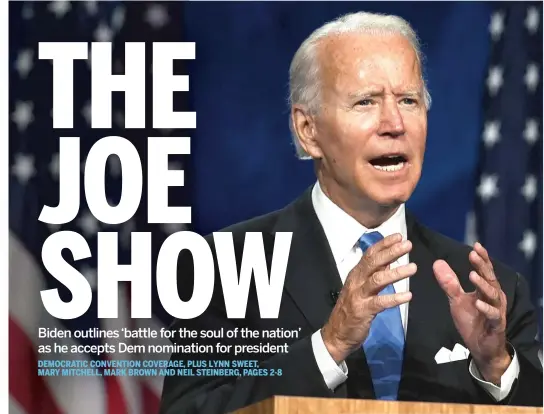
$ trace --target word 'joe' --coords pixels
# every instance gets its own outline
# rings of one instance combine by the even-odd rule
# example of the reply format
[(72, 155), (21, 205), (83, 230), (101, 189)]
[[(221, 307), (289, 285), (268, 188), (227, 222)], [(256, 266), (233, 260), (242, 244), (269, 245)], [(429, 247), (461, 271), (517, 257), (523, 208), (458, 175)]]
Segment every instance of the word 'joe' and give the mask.
[[(218, 266), (228, 318), (244, 318), (252, 273), (254, 276), (262, 318), (276, 318), (279, 311), (292, 234), (288, 232), (276, 233), (270, 274), (269, 278), (262, 233), (246, 233), (239, 275), (232, 234), (227, 232), (213, 233)], [(188, 319), (201, 315), (208, 307), (213, 294), (215, 277), (214, 260), (209, 243), (201, 236), (189, 230), (171, 234), (164, 242), (158, 254), (156, 276), (158, 296), (165, 310), (175, 318)], [(97, 142), (89, 152), (85, 168), (85, 194), (90, 211), (100, 221), (111, 224), (120, 223), (130, 219), (139, 206), (143, 182), (140, 159), (136, 150), (128, 140), (120, 137), (106, 137)], [(98, 318), (116, 318), (118, 313), (118, 283), (131, 281), (131, 316), (135, 318), (150, 318), (152, 285), (151, 232), (132, 232), (131, 237), (131, 265), (118, 264), (118, 232), (97, 232), (97, 276)], [(75, 261), (92, 257), (87, 240), (77, 232), (61, 231), (48, 236), (42, 248), (42, 261), (47, 271), (69, 289), (72, 295), (71, 302), (63, 302), (56, 289), (42, 290), (41, 295), (45, 309), (53, 316), (62, 319), (78, 318), (89, 309), (92, 299), (92, 287), (84, 276), (63, 259), (62, 251), (69, 248)], [(168, 185), (183, 184), (183, 171), (169, 171), (167, 161), (168, 153), (189, 153), (189, 140), (181, 138), (149, 138), (149, 161), (153, 163), (148, 176), (148, 220), (155, 223), (180, 222), (190, 223), (190, 207), (168, 207)], [(59, 203), (57, 207), (44, 206), (39, 217), (41, 221), (58, 224), (67, 223), (75, 218), (79, 209), (80, 173), (79, 138), (61, 138), (59, 161), (60, 165)], [(112, 153), (119, 157), (122, 167), (122, 192), (120, 202), (115, 206), (110, 205), (105, 197), (104, 178), (105, 164)], [(192, 298), (186, 302), (178, 298), (178, 254), (185, 249), (191, 252), (194, 264), (194, 286)]]

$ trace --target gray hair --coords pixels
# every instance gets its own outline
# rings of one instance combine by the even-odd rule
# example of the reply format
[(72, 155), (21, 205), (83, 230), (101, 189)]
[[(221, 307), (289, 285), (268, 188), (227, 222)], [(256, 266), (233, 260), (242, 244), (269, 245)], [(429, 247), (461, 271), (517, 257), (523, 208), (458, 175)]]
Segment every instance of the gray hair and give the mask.
[[(397, 16), (363, 12), (359, 12), (342, 16), (318, 28), (303, 42), (295, 54), (291, 63), (289, 71), (289, 105), (301, 104), (305, 106), (313, 113), (317, 111), (320, 88), (319, 81), (319, 63), (317, 57), (317, 46), (320, 40), (331, 35), (356, 32), (376, 35), (383, 34), (399, 34), (407, 38), (414, 48), (423, 77), (423, 55), (421, 51), (419, 40), (415, 32), (407, 21)], [(290, 129), (298, 158), (307, 160), (311, 158), (301, 146), (295, 131), (291, 117), (290, 119)], [(431, 105), (431, 97), (426, 85), (425, 79), (422, 79), (424, 86), (424, 103), (428, 111)]]

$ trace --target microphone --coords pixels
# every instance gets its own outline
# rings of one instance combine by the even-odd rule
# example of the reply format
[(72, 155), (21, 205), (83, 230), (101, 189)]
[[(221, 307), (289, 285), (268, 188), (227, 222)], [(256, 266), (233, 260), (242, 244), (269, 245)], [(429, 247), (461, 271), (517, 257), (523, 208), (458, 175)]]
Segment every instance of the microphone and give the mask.
[(330, 291), (330, 297), (333, 304), (334, 305), (336, 305), (338, 299), (340, 294), (340, 292), (336, 291)]

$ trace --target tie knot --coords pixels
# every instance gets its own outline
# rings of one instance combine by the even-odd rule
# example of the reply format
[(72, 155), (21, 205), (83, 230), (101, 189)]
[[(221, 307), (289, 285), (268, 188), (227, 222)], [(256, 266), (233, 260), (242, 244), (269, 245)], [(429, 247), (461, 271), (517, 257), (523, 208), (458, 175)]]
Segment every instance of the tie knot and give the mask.
[(381, 233), (380, 233), (376, 231), (372, 232), (366, 233), (359, 239), (359, 244), (364, 254), (368, 248), (378, 242), (384, 238)]

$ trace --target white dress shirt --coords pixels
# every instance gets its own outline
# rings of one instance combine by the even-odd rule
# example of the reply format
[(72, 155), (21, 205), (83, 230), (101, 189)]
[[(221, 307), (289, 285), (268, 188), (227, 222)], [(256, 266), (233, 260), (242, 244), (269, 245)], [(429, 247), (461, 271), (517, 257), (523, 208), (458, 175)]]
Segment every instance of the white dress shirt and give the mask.
[[(403, 240), (407, 240), (407, 232), (405, 214), (405, 206), (401, 205), (395, 214), (380, 226), (374, 229), (367, 229), (352, 217), (331, 201), (323, 192), (317, 182), (312, 191), (312, 202), (318, 218), (323, 228), (331, 249), (342, 283), (344, 283), (349, 273), (361, 259), (362, 251), (359, 245), (359, 238), (367, 232), (378, 231), (385, 237), (397, 233), (402, 234)], [(326, 348), (319, 330), (312, 335), (312, 345), (317, 364), (329, 389), (333, 390), (347, 379), (348, 371), (345, 361), (338, 365), (332, 358)], [(514, 381), (519, 376), (519, 364), (515, 353), (510, 365), (501, 378), (501, 386), (499, 387), (482, 379), (481, 375), (472, 360), (468, 371), (484, 389), (499, 402), (509, 394)], [(400, 312), (404, 331), (406, 336), (409, 304), (400, 304)], [(409, 291), (409, 277), (393, 284), (397, 293)], [(409, 258), (407, 254), (391, 264), (391, 269), (409, 263)]]

